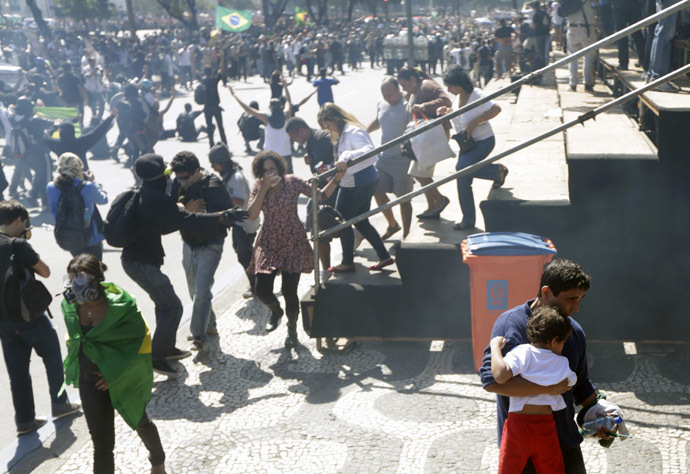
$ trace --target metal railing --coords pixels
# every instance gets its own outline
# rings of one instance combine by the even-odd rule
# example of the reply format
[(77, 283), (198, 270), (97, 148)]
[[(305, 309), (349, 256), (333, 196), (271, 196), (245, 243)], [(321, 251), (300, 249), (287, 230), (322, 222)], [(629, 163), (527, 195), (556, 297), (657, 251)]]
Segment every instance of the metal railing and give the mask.
[[(314, 243), (314, 276), (316, 289), (320, 286), (318, 246), (317, 241), (351, 226), (376, 214), (410, 200), (423, 193), (466, 175), (471, 174), (483, 167), (575, 125), (581, 124), (607, 110), (622, 104), (677, 77), (690, 72), (690, 64), (672, 72), (597, 108), (593, 109), (574, 120), (563, 124), (497, 155), (492, 156), (394, 200), (324, 231), (320, 233), (318, 225), (319, 183), (336, 174), (337, 170), (333, 168), (310, 179), (312, 187), (312, 239)], [(439, 118), (432, 120), (427, 124), (386, 143), (348, 162), (348, 167), (366, 160), (389, 148), (400, 144), (430, 129), (440, 125), (499, 96), (533, 81), (546, 73), (565, 65), (633, 33), (690, 5), (690, 0), (684, 0), (669, 7), (541, 69), (528, 74), (517, 81)]]

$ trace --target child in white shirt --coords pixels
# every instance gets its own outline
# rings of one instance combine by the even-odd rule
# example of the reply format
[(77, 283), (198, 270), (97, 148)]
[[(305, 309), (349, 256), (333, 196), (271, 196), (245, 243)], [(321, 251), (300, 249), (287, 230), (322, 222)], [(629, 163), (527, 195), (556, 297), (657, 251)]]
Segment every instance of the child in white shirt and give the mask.
[[(535, 309), (527, 324), (527, 334), (530, 344), (523, 344), (516, 347), (503, 357), (501, 351), (507, 341), (500, 335), (491, 340), (491, 371), (497, 383), (504, 383), (511, 378), (518, 375), (531, 382), (546, 386), (556, 384), (567, 377), (569, 386), (575, 385), (577, 378), (569, 366), (568, 359), (560, 355), (572, 328), (570, 320), (561, 314), (557, 307), (545, 306)], [(526, 397), (510, 397), (509, 415), (503, 430), (499, 461), (499, 474), (513, 473), (521, 473), (528, 459), (531, 458), (537, 473), (564, 473), (564, 465), (554, 419), (552, 412), (565, 409), (565, 403), (561, 395), (540, 394)]]

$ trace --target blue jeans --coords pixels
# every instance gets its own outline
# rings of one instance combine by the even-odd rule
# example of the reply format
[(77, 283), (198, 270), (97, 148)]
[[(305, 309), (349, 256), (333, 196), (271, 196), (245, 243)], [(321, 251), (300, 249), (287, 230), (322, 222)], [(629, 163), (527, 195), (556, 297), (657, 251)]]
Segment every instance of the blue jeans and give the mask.
[[(371, 202), (378, 180), (369, 184), (350, 188), (339, 187), (335, 207), (343, 216), (347, 220), (364, 213), (370, 210)], [(376, 230), (370, 223), (368, 218), (354, 225), (362, 235), (372, 246), (377, 254), (379, 261), (389, 259), (390, 255)], [(342, 265), (352, 265), (354, 260), (354, 233), (351, 226), (342, 231), (340, 236), (342, 249)]]
[(60, 345), (57, 334), (49, 319), (44, 315), (33, 322), (11, 323), (0, 321), (0, 338), (9, 379), (15, 414), (15, 422), (19, 428), (23, 425), (32, 424), (35, 419), (35, 408), (30, 369), (30, 357), (33, 349), (42, 359), (45, 367), (48, 380), (51, 400), (53, 404), (63, 404), (69, 401), (66, 393), (57, 396), (64, 381), (64, 377)]
[(154, 303), (155, 307), (156, 326), (152, 341), (152, 357), (154, 362), (162, 360), (175, 348), (176, 334), (183, 312), (183, 307), (173, 288), (168, 277), (160, 271), (160, 266), (127, 260), (123, 260), (122, 265), (127, 275), (133, 280), (147, 293)]
[(190, 296), (193, 300), (193, 306), (190, 329), (194, 342), (205, 342), (207, 338), (207, 329), (216, 327), (216, 317), (212, 307), (212, 288), (214, 281), (214, 276), (219, 264), (223, 251), (224, 238), (207, 244), (193, 247), (185, 242), (183, 246), (183, 265), (185, 272)]
[[(658, 22), (654, 31), (654, 38), (652, 43), (650, 59), (649, 74), (652, 79), (656, 79), (669, 73), (671, 60), (672, 41), (675, 34), (677, 21), (678, 13), (674, 13)], [(674, 4), (681, 0), (656, 0), (657, 12)]]
[[(472, 183), (474, 178), (478, 178), (490, 180), (497, 180), (499, 168), (497, 164), (490, 164), (471, 174), (457, 179), (458, 196), (461, 209), (463, 215), (462, 224), (471, 226), (475, 226), (476, 220), (475, 203), (472, 188)], [(476, 147), (466, 153), (461, 153), (456, 164), (456, 171), (460, 170), (476, 163), (488, 157), (495, 145), (495, 138), (492, 136), (486, 139), (476, 141)]]

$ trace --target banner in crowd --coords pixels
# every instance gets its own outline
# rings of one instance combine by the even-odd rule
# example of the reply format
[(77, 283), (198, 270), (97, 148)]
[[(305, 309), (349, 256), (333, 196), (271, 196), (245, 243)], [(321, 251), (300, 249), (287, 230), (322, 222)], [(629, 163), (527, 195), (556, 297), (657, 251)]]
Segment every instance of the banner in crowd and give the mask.
[(235, 10), (226, 8), (221, 6), (216, 6), (216, 27), (222, 30), (232, 32), (241, 32), (250, 28), (252, 21), (252, 12), (248, 10)]
[(313, 22), (311, 20), (307, 11), (298, 6), (295, 6), (295, 12), (294, 16), (296, 25), (302, 25), (313, 26)]
[[(60, 120), (74, 122), (75, 136), (78, 137), (81, 135), (81, 128), (79, 122), (74, 120), (78, 119), (79, 112), (76, 107), (35, 107), (34, 110), (37, 115), (48, 120), (55, 121)], [(59, 132), (57, 129), (52, 137), (59, 138)]]

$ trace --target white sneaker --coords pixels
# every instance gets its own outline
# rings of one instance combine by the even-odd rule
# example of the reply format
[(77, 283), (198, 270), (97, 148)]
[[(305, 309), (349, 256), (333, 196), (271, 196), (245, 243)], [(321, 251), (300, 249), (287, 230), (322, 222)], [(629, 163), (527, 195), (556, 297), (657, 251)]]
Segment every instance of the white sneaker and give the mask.
[(332, 277), (332, 272), (326, 269), (322, 269), (320, 272), (320, 281), (323, 282), (327, 281), (328, 280)]

